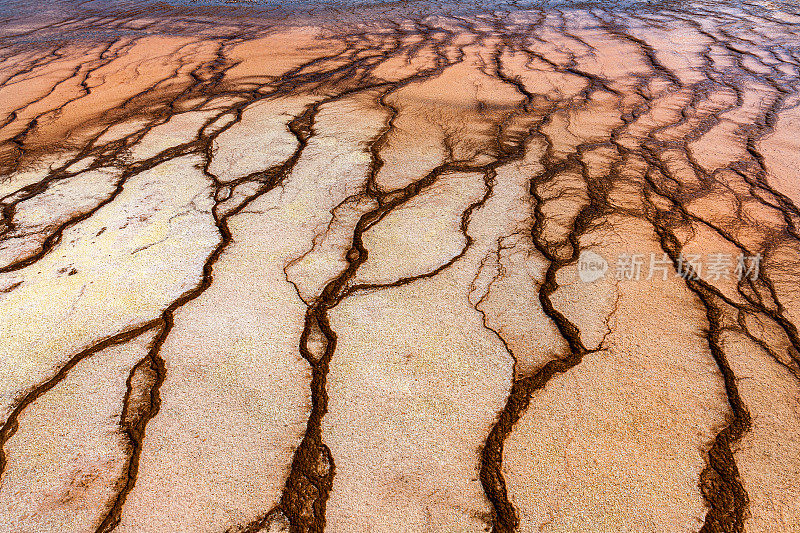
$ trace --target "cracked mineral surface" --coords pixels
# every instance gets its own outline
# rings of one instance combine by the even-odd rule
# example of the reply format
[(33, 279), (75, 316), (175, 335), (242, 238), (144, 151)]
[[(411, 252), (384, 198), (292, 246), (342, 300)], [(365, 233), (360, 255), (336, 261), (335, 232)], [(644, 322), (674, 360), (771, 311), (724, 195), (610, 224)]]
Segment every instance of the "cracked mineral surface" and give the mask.
[(43, 5), (0, 1), (0, 531), (12, 533), (475, 533), (800, 533), (800, 11), (796, 3), (775, 1), (473, 2), (147, 2), (62, 0)]

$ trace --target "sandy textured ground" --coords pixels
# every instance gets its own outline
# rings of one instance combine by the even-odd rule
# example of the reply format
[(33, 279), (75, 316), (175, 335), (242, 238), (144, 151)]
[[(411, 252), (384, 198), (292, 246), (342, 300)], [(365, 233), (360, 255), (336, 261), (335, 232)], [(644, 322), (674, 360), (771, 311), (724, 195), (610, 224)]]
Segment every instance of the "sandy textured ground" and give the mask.
[(497, 532), (708, 533), (800, 532), (800, 170), (800, 18), (789, 6), (698, 4), (492, 9), (430, 5), (424, 15), (387, 5), (290, 17), (231, 7), (97, 9), (95, 5), (4, 20), (0, 48), (0, 530), (17, 533)]

